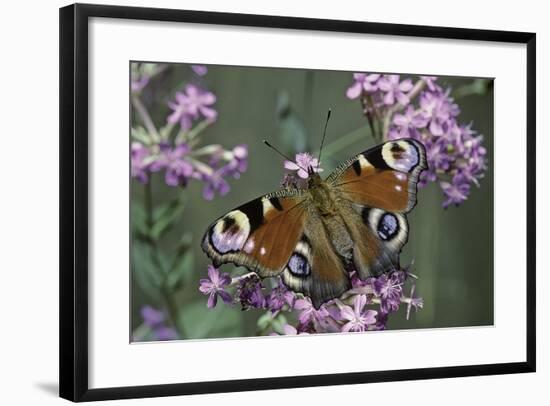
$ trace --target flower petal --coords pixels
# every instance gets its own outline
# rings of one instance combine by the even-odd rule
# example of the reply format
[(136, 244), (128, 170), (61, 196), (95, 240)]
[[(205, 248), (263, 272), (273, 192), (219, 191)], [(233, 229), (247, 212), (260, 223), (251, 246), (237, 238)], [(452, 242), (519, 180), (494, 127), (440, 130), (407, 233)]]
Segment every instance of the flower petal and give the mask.
[(213, 291), (213, 292), (210, 293), (207, 303), (207, 307), (209, 308), (213, 308), (216, 306), (217, 302), (217, 293)]
[(346, 97), (350, 99), (355, 99), (360, 96), (362, 90), (362, 86), (361, 83), (357, 82), (351, 86), (347, 89), (346, 93)]
[(290, 161), (289, 161), (288, 160), (284, 162), (284, 168), (291, 170), (297, 170), (301, 168), (294, 162)]

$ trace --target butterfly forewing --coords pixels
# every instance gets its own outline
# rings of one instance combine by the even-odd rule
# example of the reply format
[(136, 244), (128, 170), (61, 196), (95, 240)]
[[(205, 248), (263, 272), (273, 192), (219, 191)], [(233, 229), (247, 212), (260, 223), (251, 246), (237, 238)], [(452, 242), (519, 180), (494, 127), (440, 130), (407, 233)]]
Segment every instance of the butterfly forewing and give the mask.
[(229, 262), (246, 267), (264, 277), (277, 275), (283, 271), (299, 239), (303, 232), (305, 220), (304, 211), (304, 195), (298, 190), (285, 189), (279, 192), (255, 199), (229, 212), (210, 225), (206, 232), (202, 242), (202, 248), (216, 265)]
[(420, 173), (427, 167), (424, 147), (420, 142), (410, 139), (399, 139), (401, 140), (390, 141), (372, 148), (358, 155), (342, 164), (327, 178), (327, 182), (342, 194), (342, 197), (361, 205), (378, 208), (388, 211), (405, 213), (411, 210), (416, 203), (417, 184)]

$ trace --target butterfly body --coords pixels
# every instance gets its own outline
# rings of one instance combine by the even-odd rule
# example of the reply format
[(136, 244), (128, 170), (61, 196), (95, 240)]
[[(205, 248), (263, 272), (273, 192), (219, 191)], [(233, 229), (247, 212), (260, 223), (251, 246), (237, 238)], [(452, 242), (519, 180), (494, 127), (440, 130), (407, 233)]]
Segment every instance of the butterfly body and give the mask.
[(343, 163), (325, 180), (311, 170), (307, 189), (286, 188), (251, 201), (229, 212), (215, 221), (208, 229), (203, 239), (202, 248), (216, 265), (229, 262), (246, 267), (264, 277), (280, 275), (289, 289), (309, 295), (316, 309), (325, 301), (339, 296), (351, 287), (349, 270), (354, 269), (361, 280), (399, 266), (399, 254), (408, 237), (408, 224), (405, 214), (413, 208), (416, 202), (416, 187), (419, 174), (426, 167), (425, 148), (416, 141), (407, 139), (387, 142), (366, 151)]

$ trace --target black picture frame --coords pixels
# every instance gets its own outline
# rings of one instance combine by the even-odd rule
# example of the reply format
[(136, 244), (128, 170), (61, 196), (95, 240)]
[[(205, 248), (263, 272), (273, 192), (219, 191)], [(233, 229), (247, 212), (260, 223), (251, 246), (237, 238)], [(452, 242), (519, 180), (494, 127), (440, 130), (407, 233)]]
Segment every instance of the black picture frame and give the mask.
[[(60, 257), (60, 376), (60, 397), (77, 402), (116, 399), (165, 396), (348, 384), (534, 372), (536, 368), (536, 298), (535, 293), (536, 264), (535, 150), (536, 144), (536, 34), (532, 33), (348, 21), (164, 9), (75, 4), (60, 9)], [(151, 385), (90, 389), (88, 383), (88, 142), (88, 20), (93, 17), (258, 27), (356, 33), (526, 44), (527, 53), (526, 77), (527, 83), (527, 241), (527, 280), (526, 357), (524, 362), (333, 374), (189, 383)]]

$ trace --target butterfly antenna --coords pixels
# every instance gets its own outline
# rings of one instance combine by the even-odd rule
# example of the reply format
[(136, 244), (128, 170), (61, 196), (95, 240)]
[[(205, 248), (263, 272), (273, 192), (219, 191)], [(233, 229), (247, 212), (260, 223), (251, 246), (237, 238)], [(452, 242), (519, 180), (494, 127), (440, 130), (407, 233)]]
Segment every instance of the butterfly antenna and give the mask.
[(284, 158), (289, 161), (294, 163), (300, 168), (307, 172), (307, 169), (306, 169), (301, 166), (294, 160), (290, 158), (279, 150), (266, 140), (264, 138), (263, 142), (265, 145), (272, 149)]
[(322, 140), (320, 147), (318, 160), (318, 164), (320, 167), (321, 161), (321, 155), (325, 139), (326, 135), (326, 132), (328, 124), (331, 114), (331, 109), (329, 108), (324, 128)]

